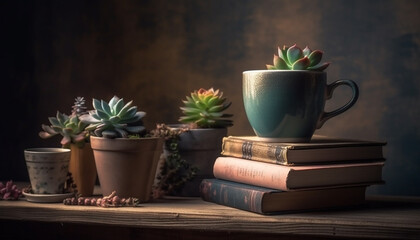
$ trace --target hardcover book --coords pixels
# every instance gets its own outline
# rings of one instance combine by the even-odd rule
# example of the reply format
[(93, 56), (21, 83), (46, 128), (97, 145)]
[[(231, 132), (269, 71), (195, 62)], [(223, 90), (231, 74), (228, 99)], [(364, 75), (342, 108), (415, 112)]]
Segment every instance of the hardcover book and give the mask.
[(286, 191), (291, 190), (320, 187), (335, 186), (353, 184), (369, 184), (383, 182), (382, 177), (382, 170), (384, 163), (383, 161), (362, 163), (342, 164), (326, 164), (318, 165), (296, 166), (280, 165), (255, 161), (232, 157), (218, 157), (215, 162), (213, 170), (214, 176), (217, 178), (236, 182)]
[(354, 186), (335, 188), (317, 189), (313, 189), (301, 191), (284, 191), (254, 186), (228, 181), (217, 179), (205, 179), (201, 182), (200, 189), (201, 198), (206, 201), (239, 209), (262, 214), (273, 214), (294, 211), (313, 210), (355, 205), (363, 203), (365, 199), (365, 192), (366, 186)]
[(314, 135), (310, 142), (306, 143), (286, 143), (264, 142), (255, 136), (231, 136), (223, 138), (222, 149), (222, 155), (235, 157), (258, 161), (266, 162), (285, 165), (298, 164), (305, 165), (315, 163), (369, 161), (383, 159), (383, 147), (387, 142), (370, 141), (347, 139), (341, 139), (328, 137), (324, 136)]

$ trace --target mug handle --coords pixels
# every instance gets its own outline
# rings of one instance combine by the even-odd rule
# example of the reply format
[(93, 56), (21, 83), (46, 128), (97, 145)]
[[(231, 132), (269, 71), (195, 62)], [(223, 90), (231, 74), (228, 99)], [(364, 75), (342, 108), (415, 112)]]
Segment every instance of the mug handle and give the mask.
[(329, 119), (338, 115), (344, 112), (353, 106), (357, 100), (359, 95), (359, 90), (357, 85), (354, 81), (346, 79), (340, 79), (328, 85), (327, 84), (326, 96), (326, 100), (327, 100), (331, 99), (335, 88), (341, 85), (345, 85), (349, 86), (352, 90), (353, 94), (352, 93), (352, 98), (343, 106), (337, 109), (330, 112), (323, 112), (320, 117), (317, 124), (317, 129), (321, 128), (325, 122)]

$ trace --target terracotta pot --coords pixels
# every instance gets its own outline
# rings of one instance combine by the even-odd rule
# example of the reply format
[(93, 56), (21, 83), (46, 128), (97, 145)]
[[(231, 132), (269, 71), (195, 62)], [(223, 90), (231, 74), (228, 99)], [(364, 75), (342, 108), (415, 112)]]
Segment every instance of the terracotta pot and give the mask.
[(73, 144), (71, 146), (71, 155), (69, 167), (69, 172), (71, 172), (74, 181), (77, 186), (78, 193), (84, 196), (92, 196), (97, 175), (95, 162), (92, 149), (90, 145), (91, 144), (87, 144), (82, 148), (77, 147), (77, 145)]
[[(181, 157), (187, 161), (190, 165), (199, 168), (195, 178), (185, 184), (183, 188), (175, 194), (181, 196), (196, 197), (200, 196), (199, 190), (199, 186), (202, 180), (208, 178), (214, 178), (213, 171), (214, 160), (221, 155), (223, 137), (227, 136), (227, 128), (206, 128), (204, 129), (192, 129), (180, 135), (179, 150)], [(173, 127), (177, 125), (170, 125)]]
[(159, 158), (163, 148), (163, 138), (151, 138), (129, 139), (122, 138), (110, 139), (90, 136), (91, 144), (94, 153), (95, 161), (102, 192), (104, 196), (111, 194), (114, 189), (119, 197), (137, 197), (141, 202), (145, 202), (149, 200)]

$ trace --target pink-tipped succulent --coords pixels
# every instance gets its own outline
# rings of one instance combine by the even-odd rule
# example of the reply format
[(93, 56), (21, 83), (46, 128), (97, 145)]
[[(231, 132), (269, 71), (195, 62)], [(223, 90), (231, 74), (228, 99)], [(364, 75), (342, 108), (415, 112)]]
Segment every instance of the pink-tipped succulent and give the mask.
[(80, 121), (80, 116), (86, 113), (85, 101), (83, 97), (75, 98), (74, 106), (72, 106), (72, 113), (70, 116), (63, 113), (57, 112), (56, 117), (50, 117), (48, 118), (51, 125), (42, 124), (43, 131), (39, 132), (39, 136), (45, 139), (50, 138), (56, 135), (60, 135), (63, 137), (60, 143), (64, 147), (69, 148), (70, 144), (75, 144), (79, 147), (83, 147), (85, 143), (89, 139), (89, 135), (85, 128), (89, 125)]
[(195, 125), (200, 128), (221, 128), (228, 127), (233, 125), (233, 121), (227, 118), (234, 116), (231, 114), (222, 113), (231, 105), (231, 102), (226, 102), (226, 98), (223, 96), (223, 92), (219, 91), (219, 89), (215, 90), (211, 88), (207, 90), (202, 88), (191, 93), (191, 97), (186, 96), (186, 100), (183, 100), (184, 106), (180, 108), (184, 114), (184, 116), (179, 117), (179, 121), (183, 123), (187, 123)]
[(0, 184), (0, 200), (16, 200), (21, 196), (22, 192), (22, 191), (18, 189), (16, 185), (13, 184), (13, 181), (8, 181), (5, 186), (1, 181)]
[(321, 63), (322, 55), (323, 57), (323, 52), (319, 50), (315, 50), (313, 51), (306, 46), (303, 50), (295, 45), (289, 47), (284, 45), (283, 48), (278, 47), (278, 56), (274, 54), (273, 65), (266, 64), (268, 70), (303, 70), (322, 71), (328, 67), (330, 63), (329, 62)]

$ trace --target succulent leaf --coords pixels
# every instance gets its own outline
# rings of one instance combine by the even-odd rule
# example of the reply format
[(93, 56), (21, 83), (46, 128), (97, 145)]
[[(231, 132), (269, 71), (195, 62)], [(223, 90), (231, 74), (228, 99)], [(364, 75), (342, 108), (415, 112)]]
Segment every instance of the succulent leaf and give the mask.
[(43, 124), (41, 126), (44, 131), (50, 134), (55, 135), (59, 133), (56, 131), (51, 127), (47, 125)]
[(96, 109), (102, 109), (101, 104), (101, 102), (99, 100), (95, 99), (93, 99), (93, 107)]
[(119, 99), (117, 103), (113, 106), (113, 114), (116, 115), (120, 112), (124, 105), (124, 103), (123, 99)]
[(39, 132), (39, 136), (44, 139), (46, 139), (54, 136), (57, 134), (51, 134), (47, 132), (41, 132), (43, 131)]
[(294, 63), (292, 67), (292, 70), (304, 70), (308, 68), (310, 64), (310, 61), (308, 57), (305, 57), (300, 59), (295, 62)]
[(314, 66), (320, 63), (321, 60), (323, 55), (323, 52), (318, 50), (314, 50), (316, 51), (311, 52), (308, 57), (310, 61), (310, 66)]
[(102, 100), (101, 101), (101, 105), (104, 112), (109, 116), (113, 115), (112, 114), (111, 109), (109, 104), (108, 106), (108, 103)]
[(104, 119), (108, 120), (110, 116), (102, 110), (98, 110), (100, 109), (96, 110), (96, 114), (103, 120)]
[(289, 61), (289, 63), (293, 65), (295, 62), (304, 57), (303, 54), (302, 50), (295, 45), (297, 44), (295, 44), (287, 50), (287, 57)]
[(309, 56), (309, 54), (313, 51), (310, 50), (308, 46), (307, 46), (302, 50), (304, 55), (305, 56)]
[(328, 67), (330, 63), (328, 61), (327, 63), (319, 64), (315, 66), (307, 68), (309, 69), (307, 70), (311, 70), (322, 71)]
[(114, 107), (116, 103), (120, 100), (117, 96), (114, 96), (109, 102), (109, 107), (112, 108)]
[(70, 144), (71, 142), (71, 137), (67, 135), (65, 137), (64, 135), (60, 143), (61, 145), (66, 146)]
[(133, 101), (132, 101), (128, 102), (128, 103), (124, 105), (124, 101), (122, 104), (123, 105), (125, 106), (121, 109), (122, 110), (117, 113), (117, 115), (121, 117), (125, 116), (126, 113), (130, 108)]
[(277, 69), (288, 69), (288, 66), (286, 62), (281, 58), (275, 55), (274, 56), (273, 60), (274, 66), (274, 68)]
[(125, 116), (122, 117), (122, 119), (124, 119), (133, 118), (137, 112), (137, 108), (136, 106), (132, 106), (126, 113)]
[(60, 126), (61, 125), (57, 118), (53, 117), (49, 117), (48, 119), (51, 124), (51, 125), (56, 126)]
[(139, 133), (145, 130), (145, 127), (143, 126), (127, 126), (126, 128), (129, 132), (134, 133)]

